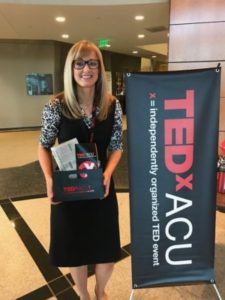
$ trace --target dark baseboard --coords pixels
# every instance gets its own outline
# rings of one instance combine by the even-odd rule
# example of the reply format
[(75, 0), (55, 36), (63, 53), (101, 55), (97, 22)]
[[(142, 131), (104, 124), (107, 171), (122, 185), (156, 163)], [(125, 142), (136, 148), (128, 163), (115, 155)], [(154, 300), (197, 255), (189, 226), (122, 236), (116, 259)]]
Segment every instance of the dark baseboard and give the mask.
[(23, 127), (7, 128), (0, 128), (0, 132), (13, 132), (28, 131), (33, 131), (40, 130), (41, 126), (34, 126), (30, 127)]

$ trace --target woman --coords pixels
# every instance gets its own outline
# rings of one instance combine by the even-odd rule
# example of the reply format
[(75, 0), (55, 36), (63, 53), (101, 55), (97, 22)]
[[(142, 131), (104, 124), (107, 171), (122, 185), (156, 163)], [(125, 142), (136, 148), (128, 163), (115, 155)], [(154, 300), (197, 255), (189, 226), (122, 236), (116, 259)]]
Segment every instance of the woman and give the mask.
[[(87, 268), (88, 264), (94, 264), (96, 280), (95, 293), (98, 300), (108, 300), (105, 288), (112, 273), (114, 264), (120, 257), (120, 248), (117, 201), (112, 178), (112, 174), (121, 158), (122, 150), (122, 114), (120, 104), (114, 97), (107, 94), (106, 87), (106, 79), (102, 56), (100, 51), (96, 45), (88, 41), (81, 41), (72, 46), (67, 56), (64, 72), (64, 92), (51, 99), (45, 106), (42, 119), (42, 127), (38, 154), (40, 163), (46, 181), (47, 195), (51, 203), (51, 222), (50, 255), (52, 263), (57, 266), (69, 267), (81, 300), (91, 300), (87, 288)], [(59, 144), (75, 137), (78, 139), (79, 143), (92, 142), (96, 143), (103, 173), (105, 190), (104, 199), (100, 199), (53, 203), (52, 160), (50, 149), (58, 138)]]

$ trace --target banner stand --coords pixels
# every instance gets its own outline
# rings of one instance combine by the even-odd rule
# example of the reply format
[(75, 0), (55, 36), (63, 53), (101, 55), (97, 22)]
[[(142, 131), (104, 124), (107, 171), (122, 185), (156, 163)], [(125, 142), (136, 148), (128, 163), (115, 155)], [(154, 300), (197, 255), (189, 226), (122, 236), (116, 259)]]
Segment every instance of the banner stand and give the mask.
[[(216, 294), (219, 300), (223, 300), (223, 298), (222, 298), (220, 293), (214, 281), (210, 284), (212, 284)], [(135, 289), (132, 289), (129, 299), (130, 300), (132, 300), (134, 295)]]
[(134, 291), (136, 290), (132, 289), (129, 300), (132, 300), (133, 299)]
[[(171, 286), (178, 284), (207, 283), (213, 285), (218, 300), (223, 300), (217, 288), (214, 278), (215, 232), (215, 221), (216, 213), (215, 206), (218, 141), (220, 88), (220, 67), (203, 69), (161, 72), (126, 73), (127, 122), (128, 134), (128, 158), (129, 172), (132, 261), (132, 289), (129, 300), (133, 300), (135, 289), (140, 288)], [(209, 142), (208, 136), (212, 137)]]
[(216, 285), (215, 282), (213, 283), (212, 284), (217, 295), (219, 300), (223, 300)]

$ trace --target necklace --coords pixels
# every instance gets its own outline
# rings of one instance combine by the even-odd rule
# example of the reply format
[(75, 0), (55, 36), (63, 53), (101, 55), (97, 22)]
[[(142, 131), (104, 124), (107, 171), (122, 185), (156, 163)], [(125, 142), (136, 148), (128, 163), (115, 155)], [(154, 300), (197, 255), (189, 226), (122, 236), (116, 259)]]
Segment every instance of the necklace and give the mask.
[(79, 104), (81, 110), (82, 116), (84, 116), (88, 118), (89, 118), (91, 117), (94, 110), (93, 106), (92, 105), (88, 106), (86, 106)]

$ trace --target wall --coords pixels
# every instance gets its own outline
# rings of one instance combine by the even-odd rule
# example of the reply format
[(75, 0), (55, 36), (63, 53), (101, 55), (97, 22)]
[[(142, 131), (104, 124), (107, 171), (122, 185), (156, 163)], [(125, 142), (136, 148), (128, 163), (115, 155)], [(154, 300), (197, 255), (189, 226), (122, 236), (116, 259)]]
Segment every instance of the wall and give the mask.
[[(25, 75), (29, 73), (49, 73), (53, 75), (53, 93), (55, 94), (63, 90), (63, 74), (65, 59), (71, 44), (52, 41), (39, 41), (17, 40), (0, 40), (0, 77), (1, 97), (0, 101), (1, 105), (0, 116), (0, 129), (4, 129), (27, 128), (40, 126), (41, 122), (41, 115), (44, 105), (50, 97), (49, 95), (35, 96), (28, 96), (26, 88)], [(106, 51), (103, 51), (103, 56), (107, 71), (112, 71), (113, 93), (115, 93), (115, 72), (138, 71), (140, 67), (140, 58)]]
[(71, 48), (72, 44), (59, 42), (55, 42), (54, 55), (54, 83), (55, 81), (54, 88), (54, 94), (56, 94), (62, 91), (63, 89), (63, 78), (64, 68), (66, 57), (70, 48)]
[(196, 69), (201, 68), (216, 67), (218, 63), (221, 63), (222, 70), (221, 87), (220, 112), (219, 137), (219, 142), (225, 139), (225, 55), (225, 0), (219, 0), (171, 0), (170, 21), (169, 55), (169, 70)]
[(25, 75), (29, 73), (54, 73), (54, 44), (51, 42), (17, 41), (10, 41), (0, 41), (0, 75), (1, 97), (0, 124), (0, 128), (11, 128), (37, 126), (40, 124), (40, 116), (42, 108), (49, 96), (28, 96), (26, 90)]
[(130, 72), (135, 72), (140, 71), (141, 65), (141, 58), (139, 57), (122, 54), (106, 51), (102, 51), (103, 55), (104, 62), (106, 70), (112, 72), (112, 91), (115, 96), (116, 94), (116, 73), (119, 72), (123, 73)]
[(104, 51), (103, 52), (103, 56), (106, 67), (106, 71), (107, 70), (111, 71), (112, 75), (112, 92), (117, 98), (119, 100), (124, 114), (126, 113), (126, 92), (120, 95), (117, 94), (117, 88), (118, 78), (119, 78), (123, 81), (122, 85), (125, 85), (124, 79), (124, 74), (128, 72), (135, 72), (140, 71), (141, 67), (141, 58), (139, 57), (122, 54), (112, 52)]
[(144, 72), (148, 72), (152, 71), (152, 64), (151, 59), (143, 58), (141, 60), (141, 71)]

